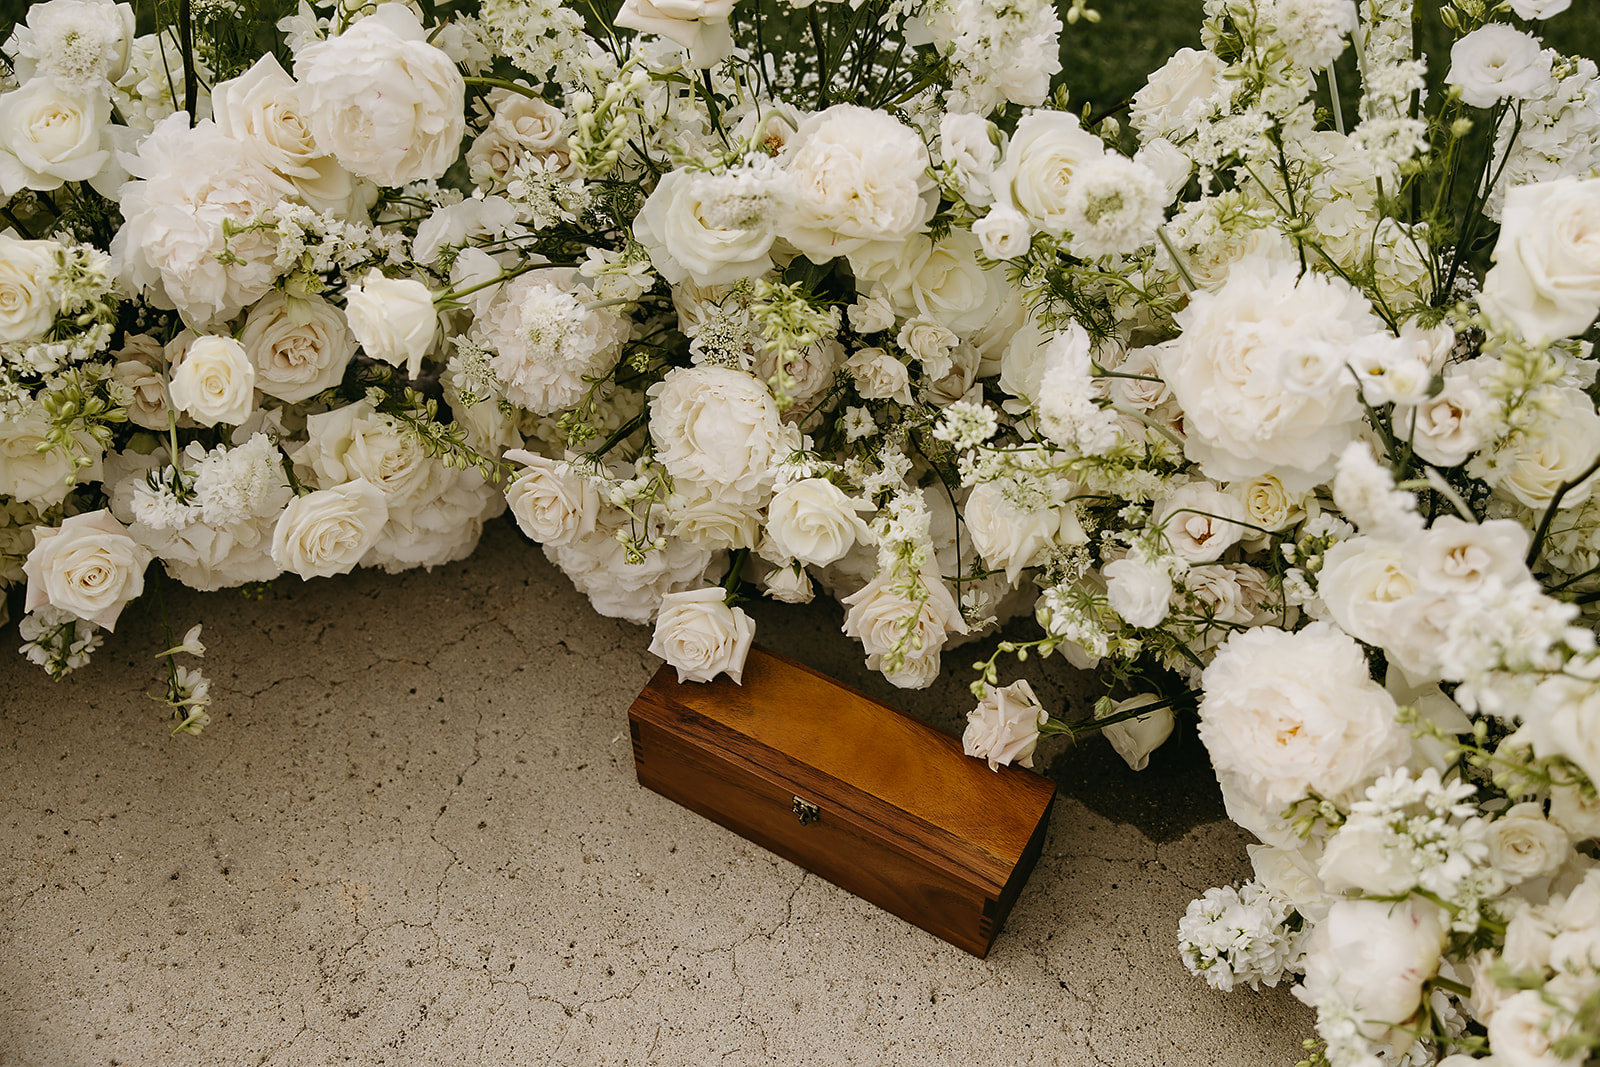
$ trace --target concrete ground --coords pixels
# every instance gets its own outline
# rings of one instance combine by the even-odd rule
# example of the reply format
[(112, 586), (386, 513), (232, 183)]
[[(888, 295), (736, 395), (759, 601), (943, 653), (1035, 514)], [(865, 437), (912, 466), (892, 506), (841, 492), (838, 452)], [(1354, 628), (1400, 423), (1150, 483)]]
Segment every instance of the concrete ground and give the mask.
[[(1043, 857), (989, 958), (981, 962), (636, 785), (625, 709), (656, 668), (647, 630), (601, 617), (507, 524), (495, 522), (472, 559), (433, 572), (277, 583), (263, 601), (167, 588), (174, 632), (203, 619), (217, 714), (203, 737), (169, 737), (156, 702), (159, 627), (148, 604), (132, 609), (90, 666), (57, 685), (15, 653), (15, 625), (0, 634), (0, 1065), (616, 1064), (705, 1065), (1287, 1065), (1299, 1060), (1310, 1017), (1284, 990), (1217, 994), (1185, 973), (1175, 951), (1175, 925), (1192, 896), (1245, 872), (1244, 835), (1226, 822), (1193, 732), (1161, 750), (1143, 775), (1129, 773), (1103, 741), (1045, 743), (1039, 765), (1062, 785)], [(758, 640), (954, 732), (972, 701), (965, 689), (970, 648), (951, 655), (940, 686), (906, 695), (866, 672), (840, 628), (838, 605), (758, 606)], [(1083, 683), (1057, 663), (1028, 665), (1045, 701), (1082, 701)]]

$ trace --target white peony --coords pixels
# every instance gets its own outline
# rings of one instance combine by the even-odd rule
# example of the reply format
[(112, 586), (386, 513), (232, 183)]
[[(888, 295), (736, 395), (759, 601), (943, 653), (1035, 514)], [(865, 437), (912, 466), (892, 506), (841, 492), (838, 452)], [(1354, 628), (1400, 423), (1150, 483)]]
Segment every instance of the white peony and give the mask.
[(539, 544), (563, 545), (594, 532), (600, 507), (598, 491), (591, 480), (584, 477), (568, 462), (555, 460), (520, 449), (505, 452), (504, 460), (521, 464), (524, 468), (506, 488), (506, 495), (512, 515), (521, 531)]
[(839, 560), (856, 544), (872, 544), (872, 532), (857, 512), (871, 508), (869, 503), (852, 499), (831, 482), (820, 478), (810, 478), (790, 483), (773, 495), (767, 510), (766, 532), (774, 547), (784, 556), (808, 565), (826, 566)]
[(770, 477), (769, 468), (785, 457), (790, 438), (781, 425), (776, 404), (767, 389), (750, 375), (727, 367), (676, 368), (648, 390), (651, 433), (657, 448), (657, 458), (675, 480), (702, 487), (719, 486), (733, 494), (755, 495)]
[(1403, 1026), (1421, 1006), (1423, 983), (1435, 973), (1449, 933), (1438, 906), (1411, 897), (1405, 901), (1343, 900), (1333, 903), (1325, 919), (1314, 928), (1305, 957), (1305, 984), (1294, 989), (1296, 997), (1326, 1013), (1356, 1020), (1358, 1032), (1367, 1040), (1405, 1052), (1415, 1039)]
[(1543, 60), (1538, 40), (1505, 24), (1489, 23), (1465, 35), (1455, 42), (1451, 50), (1451, 65), (1445, 77), (1446, 84), (1457, 87), (1464, 102), (1473, 107), (1488, 108), (1504, 98), (1525, 99), (1539, 92), (1549, 81), (1548, 61)]
[(362, 478), (330, 488), (297, 497), (288, 504), (276, 523), (271, 552), (274, 562), (284, 570), (297, 574), (303, 579), (349, 573), (376, 543), (388, 518), (383, 490)]
[(173, 404), (203, 425), (213, 426), (219, 423), (236, 426), (242, 424), (254, 409), (255, 369), (243, 345), (231, 337), (204, 334), (193, 341), (172, 373), (169, 390)]
[[(43, 79), (38, 79), (0, 97), (0, 195), (8, 198), (22, 189), (55, 190), (68, 181), (88, 182), (96, 178), (111, 160), (111, 150), (103, 145), (105, 129), (110, 122), (109, 97), (102, 91), (69, 92)], [(115, 195), (115, 186), (96, 191)]]
[(1370, 676), (1365, 656), (1356, 641), (1321, 621), (1294, 633), (1264, 627), (1233, 634), (1203, 673), (1199, 733), (1220, 776), (1230, 779), (1250, 801), (1269, 812), (1277, 812), (1312, 793), (1343, 804), (1355, 800), (1372, 777), (1404, 762), (1411, 748), (1409, 732), (1396, 722), (1396, 702)]
[(1492, 319), (1512, 324), (1529, 343), (1539, 344), (1583, 333), (1600, 311), (1600, 179), (1561, 178), (1553, 181), (1515, 187), (1507, 192), (1500, 234), (1492, 258), (1495, 264), (1485, 278), (1481, 303)]
[(992, 771), (998, 771), (998, 765), (1016, 763), (1023, 767), (1033, 767), (1033, 755), (1039, 739), (1039, 728), (1049, 720), (1049, 714), (1040, 704), (1028, 681), (1020, 680), (1002, 688), (985, 685), (983, 698), (968, 714), (962, 741), (965, 755), (985, 759)]
[(779, 233), (814, 262), (821, 263), (855, 251), (871, 241), (899, 241), (924, 230), (938, 199), (928, 172), (930, 162), (925, 144), (917, 133), (887, 113), (850, 104), (835, 105), (804, 120), (784, 148), (783, 164), (796, 183), (796, 207)]
[(0, 233), (0, 343), (28, 342), (41, 339), (54, 321), (58, 305), (49, 282), (55, 267), (60, 246), (52, 241), (18, 239), (6, 233)]
[(422, 282), (411, 279), (391, 279), (373, 267), (362, 280), (345, 291), (349, 327), (364, 351), (373, 358), (397, 367), (404, 367), (413, 378), (420, 373), (422, 360), (431, 348), (437, 332), (438, 316), (431, 291)]
[(404, 4), (384, 4), (339, 35), (306, 47), (295, 58), (295, 75), (300, 87), (300, 98), (317, 145), (334, 156), (347, 170), (386, 187), (441, 177), (456, 158), (464, 132), (465, 83), (459, 70), (444, 52), (430, 44), (417, 16)]
[(239, 339), (256, 370), (256, 386), (265, 394), (295, 404), (339, 384), (357, 345), (342, 312), (319, 296), (293, 297), (275, 290), (250, 309)]
[(679, 682), (710, 682), (718, 673), (726, 673), (735, 684), (742, 684), (742, 671), (753, 639), (755, 624), (741, 608), (727, 606), (725, 591), (717, 586), (667, 594), (663, 597), (649, 650), (675, 668)]
[(112, 631), (125, 605), (144, 591), (144, 571), (152, 557), (107, 510), (70, 516), (55, 528), (41, 525), (34, 528), (34, 546), (23, 565), (28, 581), (25, 610), (31, 612), (46, 603)]

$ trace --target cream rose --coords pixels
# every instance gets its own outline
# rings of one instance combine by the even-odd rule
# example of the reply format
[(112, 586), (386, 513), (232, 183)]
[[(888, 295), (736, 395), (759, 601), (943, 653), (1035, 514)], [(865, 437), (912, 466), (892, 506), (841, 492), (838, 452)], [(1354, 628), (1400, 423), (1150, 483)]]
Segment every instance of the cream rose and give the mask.
[(700, 486), (692, 496), (676, 492), (667, 500), (667, 515), (671, 525), (672, 536), (713, 551), (755, 548), (759, 540), (761, 525), (759, 512), (739, 494), (725, 494), (714, 486)]
[[(1150, 754), (1171, 736), (1175, 723), (1171, 707), (1161, 707), (1145, 714), (1110, 724), (1102, 728), (1102, 732), (1112, 747), (1134, 772), (1147, 768)], [(1111, 707), (1107, 717), (1147, 706), (1159, 702), (1160, 698), (1152, 694), (1145, 694), (1118, 702)]]
[(815, 595), (812, 580), (804, 567), (795, 562), (790, 564), (773, 568), (765, 577), (763, 584), (767, 596), (780, 602), (802, 604), (811, 602)]
[(686, 48), (690, 67), (712, 68), (732, 53), (733, 44), (729, 19), (735, 0), (625, 0), (614, 21), (616, 25), (658, 35), (674, 41)]
[(1007, 499), (1004, 485), (998, 482), (985, 482), (973, 488), (962, 511), (973, 545), (988, 567), (1004, 570), (1008, 582), (1015, 585), (1023, 569), (1038, 562), (1043, 553), (1051, 547), (1062, 525), (1061, 510), (1045, 506), (1025, 508)]
[(254, 409), (255, 370), (243, 346), (231, 337), (205, 335), (194, 339), (172, 373), (170, 391), (173, 404), (205, 426), (224, 424), (236, 426), (242, 424)]
[(423, 283), (410, 279), (389, 279), (374, 267), (358, 285), (350, 286), (346, 294), (349, 327), (368, 355), (397, 367), (404, 366), (409, 376), (419, 375), (423, 359), (432, 346), (437, 330), (438, 317), (431, 292)]
[(968, 724), (963, 735), (963, 751), (968, 756), (985, 759), (992, 771), (997, 771), (1000, 764), (1016, 763), (1024, 767), (1033, 767), (1032, 757), (1040, 737), (1039, 728), (1049, 720), (1049, 714), (1041, 705), (1027, 680), (1020, 680), (1000, 689), (985, 685), (985, 696), (967, 716)]
[[(868, 656), (868, 667), (885, 671), (887, 680), (903, 688), (919, 688), (930, 683), (937, 674), (940, 653), (949, 632), (967, 632), (956, 603), (941, 575), (927, 570), (919, 576), (927, 597), (919, 602), (895, 587), (901, 584), (888, 575), (877, 575), (853, 595), (842, 598), (840, 602), (849, 608), (842, 632), (860, 642)], [(904, 664), (892, 672), (887, 670), (888, 660), (899, 645), (906, 656)]]
[(1515, 882), (1552, 874), (1564, 863), (1569, 851), (1569, 836), (1561, 826), (1545, 818), (1541, 804), (1526, 802), (1516, 805), (1490, 824), (1487, 840), (1489, 848), (1489, 865)]
[(862, 399), (889, 399), (906, 406), (911, 403), (909, 371), (902, 362), (882, 348), (865, 348), (857, 351), (843, 365), (850, 375)]
[(0, 232), (0, 343), (25, 342), (42, 338), (54, 321), (57, 303), (49, 289), (49, 277), (55, 267), (58, 245), (51, 241), (20, 240)]
[(1218, 79), (1226, 65), (1212, 52), (1183, 47), (1158, 70), (1149, 76), (1147, 83), (1134, 94), (1130, 114), (1132, 123), (1144, 142), (1171, 135), (1186, 136), (1192, 131), (1201, 111), (1210, 110), (1209, 102), (1218, 89)]
[(374, 12), (335, 37), (309, 45), (296, 56), (295, 67), (301, 102), (317, 145), (334, 156), (349, 171), (386, 187), (441, 177), (456, 158), (464, 132), (465, 83), (459, 70), (444, 52), (430, 44), (417, 16), (405, 4), (380, 4)]
[(356, 346), (342, 312), (320, 297), (294, 298), (276, 290), (251, 308), (239, 339), (256, 370), (256, 385), (262, 392), (291, 403), (302, 401), (339, 384)]
[(112, 380), (127, 393), (126, 411), (130, 422), (145, 428), (165, 432), (169, 427), (166, 381), (149, 363), (136, 359), (126, 359), (116, 363), (112, 370)]
[(719, 586), (666, 594), (662, 599), (649, 651), (676, 668), (679, 682), (710, 682), (718, 673), (726, 673), (735, 684), (742, 684), (742, 671), (753, 639), (755, 624), (741, 608), (727, 606), (725, 591)]
[(733, 494), (755, 494), (769, 477), (769, 468), (782, 458), (790, 436), (783, 430), (775, 402), (766, 388), (749, 374), (719, 366), (675, 369), (648, 390), (651, 432), (658, 448), (658, 459), (674, 479), (702, 487), (718, 486)]
[(769, 253), (775, 236), (763, 206), (740, 197), (732, 177), (675, 170), (666, 173), (643, 205), (633, 223), (635, 238), (649, 250), (652, 264), (666, 281), (675, 285), (688, 278), (701, 287), (723, 285), (760, 275), (773, 267)]
[(1467, 594), (1479, 589), (1488, 581), (1494, 580), (1506, 585), (1529, 580), (1530, 576), (1523, 562), (1529, 546), (1529, 532), (1518, 522), (1507, 519), (1488, 520), (1481, 523), (1468, 523), (1458, 517), (1446, 515), (1435, 520), (1433, 526), (1410, 539), (1405, 547), (1406, 569), (1414, 575), (1420, 588), (1439, 594)]
[(600, 499), (595, 485), (564, 461), (558, 461), (520, 449), (506, 451), (504, 458), (525, 467), (506, 488), (507, 502), (519, 529), (531, 539), (544, 545), (563, 545), (594, 532), (600, 509)]
[[(1546, 416), (1534, 431), (1514, 438), (1494, 486), (1535, 511), (1545, 508), (1563, 485), (1576, 480), (1600, 454), (1600, 417), (1586, 393), (1574, 388), (1558, 388), (1553, 391)], [(1561, 508), (1573, 508), (1589, 499), (1596, 485), (1596, 476), (1591, 476), (1567, 491), (1562, 497)]]
[(1023, 256), (1030, 248), (1033, 229), (1025, 215), (1013, 208), (1003, 205), (994, 205), (986, 215), (973, 224), (972, 231), (979, 240), (984, 255), (993, 260), (1005, 260)]
[(297, 497), (289, 503), (275, 525), (271, 553), (273, 561), (282, 569), (298, 574), (302, 579), (348, 573), (377, 542), (389, 517), (383, 491), (363, 478), (337, 486)]
[(849, 256), (858, 279), (873, 281), (882, 288), (897, 316), (914, 317), (966, 336), (993, 320), (1007, 292), (1002, 272), (984, 269), (976, 259), (982, 243), (970, 230), (955, 228), (936, 243), (920, 233), (902, 243), (872, 244)]
[(783, 555), (809, 565), (826, 566), (840, 559), (856, 544), (872, 544), (872, 533), (857, 512), (871, 509), (870, 503), (854, 500), (827, 479), (811, 478), (791, 483), (774, 494), (768, 508), (766, 532), (772, 543)]
[(1059, 239), (1066, 231), (1070, 221), (1069, 191), (1075, 172), (1106, 154), (1101, 138), (1082, 129), (1075, 115), (1067, 112), (1037, 110), (1021, 119), (992, 180), (995, 203), (1018, 210), (1040, 229)]
[(23, 567), (28, 579), (25, 610), (30, 612), (46, 603), (112, 631), (125, 605), (143, 592), (145, 569), (153, 557), (149, 550), (137, 543), (108, 511), (102, 510), (68, 517), (56, 528), (41, 526), (34, 528), (34, 546)]
[(1485, 279), (1480, 303), (1493, 319), (1513, 324), (1528, 342), (1538, 344), (1581, 334), (1593, 322), (1600, 307), (1600, 179), (1566, 178), (1512, 188), (1506, 195), (1501, 232), (1492, 257), (1494, 264)]
[[(1441, 391), (1409, 409), (1414, 428), (1409, 432), (1416, 454), (1426, 462), (1443, 467), (1454, 467), (1464, 462), (1482, 444), (1476, 416), (1490, 406), (1488, 398), (1466, 373), (1446, 373)], [(1404, 426), (1404, 420), (1396, 418)]]
[(110, 121), (109, 96), (102, 92), (73, 93), (59, 88), (46, 79), (38, 79), (0, 97), (0, 194), (8, 198), (22, 189), (55, 190), (68, 181), (91, 181), (106, 167), (111, 157), (110, 150), (102, 147), (102, 132)]
[(72, 485), (101, 481), (103, 449), (84, 431), (74, 431), (72, 452), (91, 459), (89, 466), (77, 467), (73, 457), (60, 448), (39, 450), (51, 428), (49, 418), (35, 407), (13, 421), (0, 418), (0, 496), (9, 496), (42, 509), (61, 503)]
[(562, 172), (566, 170), (570, 160), (563, 112), (543, 100), (529, 97), (503, 89), (493, 89), (487, 98), (493, 114), (489, 124), (467, 150), (466, 159), (475, 179), (505, 181), (513, 165), (526, 156), (540, 160), (554, 155)]

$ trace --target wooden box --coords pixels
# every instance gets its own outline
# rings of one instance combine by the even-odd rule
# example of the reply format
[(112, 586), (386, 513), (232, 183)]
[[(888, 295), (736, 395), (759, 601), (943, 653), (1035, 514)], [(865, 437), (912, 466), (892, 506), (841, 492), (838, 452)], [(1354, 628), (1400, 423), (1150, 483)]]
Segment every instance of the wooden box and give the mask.
[(708, 684), (678, 683), (673, 667), (663, 666), (633, 704), (629, 714), (638, 782), (980, 958), (985, 956), (1042, 850), (1055, 783), (1018, 767), (990, 771), (985, 761), (964, 756), (959, 741), (806, 667), (758, 647), (750, 651), (740, 686), (723, 676)]

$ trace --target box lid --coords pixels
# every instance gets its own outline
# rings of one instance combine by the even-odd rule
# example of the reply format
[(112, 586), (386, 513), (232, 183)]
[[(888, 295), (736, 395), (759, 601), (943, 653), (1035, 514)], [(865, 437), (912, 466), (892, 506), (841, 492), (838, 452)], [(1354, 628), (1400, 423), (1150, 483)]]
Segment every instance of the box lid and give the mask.
[(638, 700), (633, 713), (651, 717), (673, 716), (692, 721), (707, 746), (794, 784), (797, 795), (823, 808), (846, 811), (906, 841), (908, 848), (950, 859), (977, 879), (997, 888), (1007, 884), (1049, 806), (1055, 787), (1051, 781), (1016, 766), (991, 771), (985, 761), (966, 757), (958, 740), (786, 657), (755, 646), (746, 661), (742, 686), (721, 675), (709, 683), (677, 684), (673, 668), (663, 667)]

